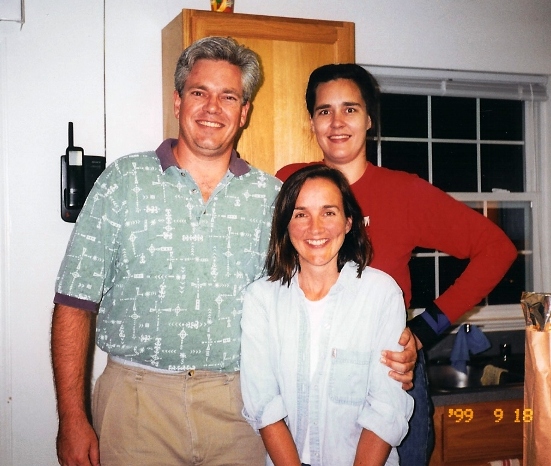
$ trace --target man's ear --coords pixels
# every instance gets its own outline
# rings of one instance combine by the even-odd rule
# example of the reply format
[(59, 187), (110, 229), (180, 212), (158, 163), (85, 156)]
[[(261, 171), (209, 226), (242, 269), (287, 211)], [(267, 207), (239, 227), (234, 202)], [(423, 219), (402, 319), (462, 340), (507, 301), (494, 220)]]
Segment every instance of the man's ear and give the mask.
[(250, 107), (250, 102), (248, 101), (242, 106), (241, 113), (240, 124), (240, 128), (242, 128), (245, 124), (247, 119), (247, 115)]
[(179, 119), (180, 109), (181, 102), (181, 98), (177, 90), (174, 90), (173, 96), (174, 98), (174, 104), (173, 108), (174, 114), (176, 119)]

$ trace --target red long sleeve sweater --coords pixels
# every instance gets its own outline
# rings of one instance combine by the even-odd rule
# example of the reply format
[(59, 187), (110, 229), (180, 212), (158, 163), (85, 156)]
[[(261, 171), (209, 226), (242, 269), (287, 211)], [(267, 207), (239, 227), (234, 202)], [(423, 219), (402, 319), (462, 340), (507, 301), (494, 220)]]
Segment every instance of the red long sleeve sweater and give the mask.
[[(415, 175), (369, 164), (362, 177), (351, 186), (367, 223), (366, 227), (373, 246), (374, 256), (371, 265), (391, 275), (402, 289), (407, 308), (411, 300), (411, 282), (408, 264), (414, 247), (420, 247), (438, 250), (460, 259), (469, 259), (468, 266), (457, 280), (434, 301), (452, 323), (483, 299), (501, 279), (517, 256), (516, 248), (501, 229), (492, 222), (472, 209)], [(293, 173), (308, 164), (300, 163), (285, 166), (275, 174), (283, 182)]]

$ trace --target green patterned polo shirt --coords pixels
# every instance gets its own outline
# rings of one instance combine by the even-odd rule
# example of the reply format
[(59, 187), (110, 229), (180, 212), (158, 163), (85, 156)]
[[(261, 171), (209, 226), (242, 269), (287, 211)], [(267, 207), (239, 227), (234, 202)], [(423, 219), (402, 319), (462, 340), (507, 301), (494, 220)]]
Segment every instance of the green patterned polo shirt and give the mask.
[(169, 370), (199, 369), (228, 372), (239, 370), (242, 301), (244, 288), (261, 275), (269, 238), (274, 199), (281, 183), (273, 177), (247, 164), (233, 153), (228, 171), (206, 203), (203, 199), (200, 190), (188, 172), (177, 167), (171, 148), (175, 140), (166, 140), (156, 151), (133, 154), (116, 160), (100, 176), (88, 198), (75, 226), (57, 278), (55, 302), (98, 312), (96, 344), (105, 352), (133, 362)]

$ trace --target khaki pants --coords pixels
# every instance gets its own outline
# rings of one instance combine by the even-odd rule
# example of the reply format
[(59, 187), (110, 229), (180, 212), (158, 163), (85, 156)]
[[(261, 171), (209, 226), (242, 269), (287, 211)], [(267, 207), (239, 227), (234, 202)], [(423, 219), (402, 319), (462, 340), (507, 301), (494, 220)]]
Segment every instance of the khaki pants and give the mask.
[(105, 370), (96, 383), (93, 398), (93, 410), (94, 427), (100, 439), (100, 459), (102, 466), (180, 466), (184, 465), (227, 466), (265, 466), (266, 452), (261, 439), (241, 416), (242, 404), (239, 373), (226, 374), (207, 371), (192, 371), (182, 374), (164, 374), (124, 365), (109, 360)]

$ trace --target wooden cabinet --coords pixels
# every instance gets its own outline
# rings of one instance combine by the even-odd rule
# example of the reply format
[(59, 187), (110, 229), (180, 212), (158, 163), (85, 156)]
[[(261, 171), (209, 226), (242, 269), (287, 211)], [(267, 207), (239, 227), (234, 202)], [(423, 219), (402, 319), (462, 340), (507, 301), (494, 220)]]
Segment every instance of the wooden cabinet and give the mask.
[(178, 133), (178, 124), (173, 112), (174, 69), (181, 51), (195, 40), (212, 35), (230, 36), (255, 51), (260, 57), (264, 75), (264, 81), (252, 104), (248, 122), (239, 139), (237, 149), (241, 156), (253, 165), (270, 173), (291, 162), (320, 160), (322, 156), (310, 129), (304, 96), (308, 77), (312, 70), (323, 64), (355, 62), (354, 37), (354, 24), (349, 22), (311, 20), (239, 14), (222, 14), (208, 11), (184, 10), (162, 30), (164, 137), (176, 137)]
[(431, 458), (430, 466), (478, 466), (487, 465), (489, 461), (522, 457), (523, 445), (523, 424), (530, 421), (529, 413), (523, 411), (523, 399), (518, 399), (504, 401), (488, 402), (441, 406), (436, 407), (434, 416), (436, 440), (435, 449)]

